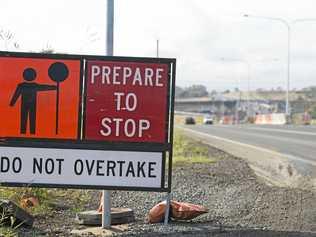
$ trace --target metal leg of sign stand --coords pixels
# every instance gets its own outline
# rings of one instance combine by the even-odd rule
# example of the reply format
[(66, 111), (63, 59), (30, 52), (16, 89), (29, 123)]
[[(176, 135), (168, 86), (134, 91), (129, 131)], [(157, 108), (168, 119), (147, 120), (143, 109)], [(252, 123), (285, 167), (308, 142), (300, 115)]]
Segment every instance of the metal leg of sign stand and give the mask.
[(169, 193), (167, 194), (166, 203), (166, 209), (165, 214), (164, 225), (168, 225), (169, 219), (170, 208), (171, 200), (171, 195), (172, 197), (171, 193)]
[(102, 217), (102, 228), (105, 229), (109, 229), (111, 226), (111, 198), (110, 200), (111, 195), (110, 191), (107, 191), (105, 190), (104, 189), (102, 197), (103, 196), (102, 204), (103, 202)]

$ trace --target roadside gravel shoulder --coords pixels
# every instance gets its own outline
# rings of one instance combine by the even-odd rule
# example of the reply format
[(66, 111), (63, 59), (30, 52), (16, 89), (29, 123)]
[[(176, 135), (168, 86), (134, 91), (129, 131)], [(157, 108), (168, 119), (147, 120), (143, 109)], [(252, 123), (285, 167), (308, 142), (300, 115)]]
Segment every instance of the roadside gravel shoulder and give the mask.
[[(212, 162), (194, 163), (186, 163), (175, 165), (173, 172), (172, 199), (202, 205), (208, 208), (210, 212), (191, 221), (185, 222), (172, 222), (167, 227), (160, 224), (147, 224), (146, 219), (148, 211), (156, 204), (166, 198), (164, 193), (121, 191), (112, 191), (112, 206), (117, 207), (126, 207), (131, 208), (135, 211), (136, 222), (129, 225), (127, 231), (114, 233), (115, 236), (236, 236), (316, 236), (316, 194), (311, 191), (268, 186), (256, 176), (248, 164), (244, 161), (212, 147), (207, 148), (212, 157)], [(36, 218), (35, 228), (40, 235), (35, 236), (69, 236), (72, 229), (80, 229), (85, 228), (74, 224), (75, 213), (71, 209), (55, 211), (44, 217)], [(89, 198), (85, 205), (84, 210), (96, 209), (99, 203), (100, 193), (96, 191), (88, 191)], [(23, 231), (23, 236), (34, 236), (30, 231)], [(76, 207), (76, 203), (68, 202), (72, 208)], [(275, 232), (277, 231), (289, 231), (287, 232)], [(82, 193), (87, 191), (77, 191)]]

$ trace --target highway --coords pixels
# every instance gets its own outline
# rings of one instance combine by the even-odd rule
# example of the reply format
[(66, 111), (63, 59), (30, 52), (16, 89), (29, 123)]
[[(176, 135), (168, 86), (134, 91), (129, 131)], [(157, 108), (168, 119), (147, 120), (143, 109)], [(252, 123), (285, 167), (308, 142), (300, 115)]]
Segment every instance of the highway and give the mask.
[(316, 126), (303, 126), (285, 125), (281, 126), (275, 125), (203, 125), (182, 125), (180, 127), (193, 134), (200, 135), (204, 135), (202, 139), (219, 140), (239, 146), (251, 147), (252, 148), (258, 148), (258, 151), (265, 150), (282, 154), (294, 160), (297, 160), (311, 164), (316, 166)]

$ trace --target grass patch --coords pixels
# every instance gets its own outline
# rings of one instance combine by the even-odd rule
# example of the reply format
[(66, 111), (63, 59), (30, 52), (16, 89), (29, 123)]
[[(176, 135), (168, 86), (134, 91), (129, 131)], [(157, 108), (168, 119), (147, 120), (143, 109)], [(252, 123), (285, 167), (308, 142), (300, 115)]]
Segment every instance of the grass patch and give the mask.
[(0, 190), (0, 199), (6, 199), (12, 201), (21, 207), (21, 200), (30, 197), (36, 197), (39, 201), (40, 205), (33, 207), (26, 208), (27, 211), (34, 215), (43, 214), (47, 213), (49, 211), (53, 209), (49, 207), (48, 203), (51, 199), (52, 197), (51, 193), (54, 193), (47, 189), (41, 188), (19, 187), (13, 187), (15, 188), (7, 187), (1, 187)]
[[(55, 210), (63, 209), (75, 213), (84, 210), (85, 206), (89, 203), (90, 197), (88, 190), (67, 189), (41, 188), (32, 188), (20, 187), (16, 188), (6, 187), (0, 187), (0, 199), (5, 199), (10, 200), (14, 202), (21, 207), (21, 199), (29, 197), (36, 197), (39, 201), (39, 205), (34, 207), (28, 207), (24, 209), (31, 214), (40, 218)], [(10, 219), (12, 223), (11, 224), (7, 222), (8, 218), (5, 218), (6, 213), (0, 213), (0, 237), (13, 237), (18, 236), (18, 231), (19, 225), (14, 225), (14, 219), (12, 216)], [(35, 233), (34, 236), (38, 236)]]
[(19, 235), (17, 233), (13, 228), (9, 227), (1, 227), (0, 225), (0, 236), (3, 237), (15, 237)]
[(87, 190), (67, 189), (30, 188), (20, 187), (16, 188), (4, 187), (0, 187), (0, 199), (6, 199), (10, 200), (14, 202), (20, 206), (22, 198), (32, 197), (36, 197), (39, 201), (39, 205), (34, 207), (27, 208), (27, 211), (34, 215), (44, 215), (49, 212), (55, 209), (55, 207), (59, 205), (58, 202), (62, 203), (74, 212), (78, 212), (84, 209), (85, 204), (88, 203), (90, 197)]
[(14, 226), (16, 220), (12, 217), (7, 216), (5, 212), (3, 210), (0, 214), (0, 236), (3, 237), (13, 237), (18, 236), (16, 230), (19, 226)]
[(181, 131), (177, 130), (176, 129), (174, 134), (173, 159), (173, 164), (175, 165), (189, 163), (187, 164), (198, 163), (211, 163), (215, 162), (215, 159), (210, 156), (208, 146), (189, 138), (189, 137), (184, 135)]

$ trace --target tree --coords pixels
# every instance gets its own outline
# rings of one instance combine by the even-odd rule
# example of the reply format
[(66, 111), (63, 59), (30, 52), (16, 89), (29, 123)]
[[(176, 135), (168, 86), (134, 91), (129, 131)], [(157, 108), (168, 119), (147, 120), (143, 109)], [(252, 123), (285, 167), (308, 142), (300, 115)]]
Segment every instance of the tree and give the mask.
[[(0, 40), (4, 49), (4, 50), (17, 49), (20, 47), (18, 43), (15, 39), (15, 37), (14, 33), (9, 30), (4, 29), (0, 29)], [(1, 49), (1, 44), (0, 47)]]
[(52, 46), (48, 43), (47, 43), (45, 47), (45, 49), (44, 47), (41, 51), (41, 53), (49, 54), (51, 54), (55, 53), (55, 51)]
[(303, 89), (304, 93), (306, 96), (306, 97), (311, 99), (316, 100), (316, 86), (311, 86)]
[(283, 88), (279, 86), (280, 87), (278, 87), (275, 89), (279, 92), (282, 92), (283, 90)]
[(175, 89), (175, 96), (176, 98), (184, 96), (183, 95), (184, 89), (178, 86), (176, 86)]
[(192, 86), (185, 88), (184, 95), (184, 97), (201, 97), (208, 96), (208, 92), (206, 87), (202, 85), (192, 85)]
[(208, 96), (208, 92), (206, 87), (202, 85), (193, 85), (185, 88), (184, 89), (178, 86), (176, 86), (175, 91), (175, 96), (178, 98), (184, 98), (201, 97)]
[(316, 119), (316, 106), (314, 107), (313, 107), (311, 111), (311, 115), (312, 119)]
[(210, 93), (211, 96), (213, 96), (217, 95), (217, 91), (216, 90), (212, 90)]

